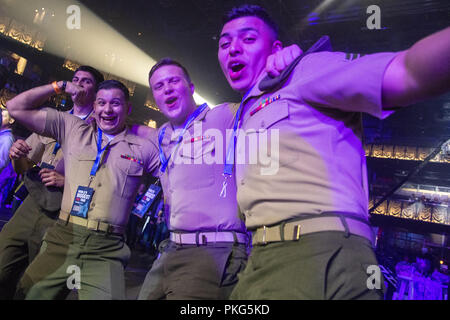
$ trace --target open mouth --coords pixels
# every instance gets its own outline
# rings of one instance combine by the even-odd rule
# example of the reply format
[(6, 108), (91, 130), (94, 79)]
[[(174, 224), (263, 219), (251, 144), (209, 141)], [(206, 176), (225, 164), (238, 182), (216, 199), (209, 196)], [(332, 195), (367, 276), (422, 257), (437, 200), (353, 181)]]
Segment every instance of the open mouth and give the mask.
[(167, 106), (171, 106), (179, 99), (176, 97), (171, 97), (169, 98), (165, 101), (165, 102)]
[(228, 67), (229, 69), (229, 74), (231, 79), (234, 80), (238, 79), (240, 76), (242, 71), (245, 67), (245, 64), (244, 64), (240, 62), (231, 62)]
[(107, 124), (108, 125), (113, 125), (115, 122), (117, 117), (115, 116), (102, 116), (101, 118), (103, 123)]

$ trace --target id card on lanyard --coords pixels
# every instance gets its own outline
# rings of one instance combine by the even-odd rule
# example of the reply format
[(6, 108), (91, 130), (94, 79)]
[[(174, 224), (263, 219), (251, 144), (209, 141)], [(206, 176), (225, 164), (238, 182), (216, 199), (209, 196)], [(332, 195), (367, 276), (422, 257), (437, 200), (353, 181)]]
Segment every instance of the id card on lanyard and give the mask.
[(90, 173), (89, 182), (88, 186), (78, 186), (70, 214), (74, 216), (82, 217), (86, 219), (87, 215), (94, 192), (94, 188), (90, 188), (90, 185), (102, 163), (105, 152), (108, 147), (110, 142), (106, 146), (101, 149), (102, 137), (102, 129), (98, 128), (97, 153), (95, 161)]
[(57, 153), (61, 147), (61, 145), (57, 142), (56, 142), (52, 153), (50, 163), (42, 162), (41, 161), (40, 167), (43, 168), (53, 169), (52, 170), (56, 167), (53, 164)]
[(232, 135), (231, 136), (226, 155), (223, 173), (224, 180), (222, 186), (221, 193), (220, 191), (219, 197), (226, 198), (227, 194), (227, 183), (228, 183), (227, 179), (231, 178), (233, 174), (233, 170), (235, 161), (235, 153), (237, 138), (237, 132), (242, 114), (245, 100), (251, 91), (252, 91), (253, 87), (247, 91), (243, 97), (234, 119)]
[(159, 180), (155, 183), (150, 185), (149, 187), (141, 199), (136, 203), (135, 202), (135, 206), (132, 211), (133, 214), (141, 218), (143, 217), (155, 200), (159, 195), (161, 190), (161, 188), (158, 184)]

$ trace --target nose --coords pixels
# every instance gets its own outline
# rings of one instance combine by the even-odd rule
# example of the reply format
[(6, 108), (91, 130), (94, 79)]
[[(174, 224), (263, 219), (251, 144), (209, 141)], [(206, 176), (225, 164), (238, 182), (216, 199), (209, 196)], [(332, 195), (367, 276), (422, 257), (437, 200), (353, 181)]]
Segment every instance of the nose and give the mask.
[(242, 47), (240, 42), (239, 39), (235, 38), (230, 42), (229, 52), (231, 56), (235, 56), (240, 53), (242, 53)]
[(113, 110), (111, 105), (110, 103), (106, 103), (104, 107), (104, 112), (107, 113), (112, 113)]
[(81, 87), (83, 87), (83, 81), (82, 83), (81, 79), (77, 79), (77, 80), (72, 81), (73, 83)]
[(172, 85), (170, 83), (166, 83), (168, 84), (165, 84), (164, 88), (164, 92), (165, 94), (169, 94), (173, 92), (174, 91)]

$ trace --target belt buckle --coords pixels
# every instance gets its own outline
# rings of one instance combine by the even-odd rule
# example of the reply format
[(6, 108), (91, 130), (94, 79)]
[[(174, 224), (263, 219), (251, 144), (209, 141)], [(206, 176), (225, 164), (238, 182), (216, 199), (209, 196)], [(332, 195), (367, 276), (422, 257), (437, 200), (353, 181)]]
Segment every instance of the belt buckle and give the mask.
[(266, 237), (266, 230), (267, 230), (266, 226), (263, 226), (263, 231), (262, 240), (262, 244), (266, 245), (267, 244)]
[(295, 226), (293, 232), (293, 240), (295, 241), (299, 240), (300, 236), (301, 226), (300, 224), (296, 225)]
[[(100, 231), (99, 230), (100, 220), (92, 220), (89, 221), (88, 219), (87, 225), (87, 229), (90, 229), (96, 232)], [(91, 225), (92, 225), (92, 223), (91, 221), (95, 222), (94, 223), (94, 226), (92, 226), (90, 226), (90, 224), (91, 222)]]
[(182, 237), (181, 235), (183, 234), (179, 233), (174, 233), (175, 235), (175, 243), (178, 243), (176, 244), (182, 245)]

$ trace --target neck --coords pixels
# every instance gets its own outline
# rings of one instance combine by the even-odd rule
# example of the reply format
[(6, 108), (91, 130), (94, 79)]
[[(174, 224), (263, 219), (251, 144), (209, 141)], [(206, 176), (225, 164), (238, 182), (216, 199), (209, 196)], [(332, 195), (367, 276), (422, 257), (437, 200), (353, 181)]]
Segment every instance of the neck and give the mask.
[(126, 130), (126, 126), (124, 126), (120, 129), (119, 129), (111, 131), (105, 132), (107, 131), (104, 131), (101, 127), (100, 130), (102, 130), (102, 133), (110, 136), (116, 136), (125, 131)]
[(178, 121), (171, 121), (171, 124), (174, 130), (180, 129), (184, 128), (184, 125), (187, 118), (180, 122)]
[(189, 118), (195, 111), (198, 107), (195, 102), (196, 101), (192, 101), (192, 102), (189, 114), (182, 118), (172, 119), (174, 120), (170, 121), (171, 125), (172, 125), (173, 129), (183, 129), (186, 122)]
[(74, 105), (73, 110), (74, 111), (73, 114), (79, 116), (85, 115), (90, 113), (92, 111), (93, 107), (93, 105), (92, 104), (88, 104), (83, 106), (79, 105)]

